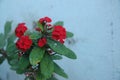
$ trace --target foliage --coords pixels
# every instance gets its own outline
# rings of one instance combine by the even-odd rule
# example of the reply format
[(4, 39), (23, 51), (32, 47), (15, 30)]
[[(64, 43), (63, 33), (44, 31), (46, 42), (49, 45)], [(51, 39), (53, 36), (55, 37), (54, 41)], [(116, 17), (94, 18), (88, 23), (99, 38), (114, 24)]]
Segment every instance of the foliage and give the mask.
[[(55, 64), (55, 60), (61, 60), (63, 55), (71, 59), (75, 59), (77, 58), (74, 52), (65, 46), (64, 43), (65, 37), (68, 38), (69, 38), (73, 37), (73, 33), (69, 32), (65, 30), (66, 33), (64, 34), (64, 38), (62, 33), (53, 35), (58, 37), (61, 38), (56, 40), (53, 36), (52, 38), (53, 34), (54, 27), (58, 25), (63, 27), (63, 22), (61, 21), (56, 22), (54, 25), (50, 25), (51, 19), (47, 17), (40, 19), (37, 23), (35, 30), (31, 31), (22, 30), (22, 32), (25, 34), (16, 37), (16, 32), (18, 36), (19, 34), (19, 33), (15, 31), (15, 33), (12, 33), (11, 28), (12, 23), (11, 21), (7, 21), (5, 24), (4, 34), (2, 33), (0, 33), (0, 55), (1, 53), (0, 60), (0, 65), (6, 58), (12, 70), (16, 71), (16, 73), (21, 74), (25, 74), (26, 76), (25, 80), (58, 80), (54, 77), (54, 73), (55, 73), (65, 78), (68, 78), (67, 74), (64, 71), (56, 62)], [(21, 40), (21, 36), (28, 36), (31, 41), (32, 41), (31, 45), (25, 41), (26, 39), (22, 43), (24, 44), (19, 44), (20, 40)], [(20, 24), (17, 25), (23, 27), (23, 30), (25, 26), (26, 27), (22, 22), (22, 25)], [(24, 48), (22, 47), (23, 48), (20, 47), (24, 45)], [(15, 42), (16, 38), (18, 40)], [(39, 42), (37, 41), (42, 40)], [(61, 42), (60, 40), (61, 40), (63, 41)], [(25, 49), (25, 50), (22, 49), (26, 48)], [(64, 27), (63, 30), (65, 29)], [(18, 43), (19, 45), (16, 44)], [(28, 33), (29, 31), (29, 35)], [(43, 39), (44, 37), (44, 41)]]

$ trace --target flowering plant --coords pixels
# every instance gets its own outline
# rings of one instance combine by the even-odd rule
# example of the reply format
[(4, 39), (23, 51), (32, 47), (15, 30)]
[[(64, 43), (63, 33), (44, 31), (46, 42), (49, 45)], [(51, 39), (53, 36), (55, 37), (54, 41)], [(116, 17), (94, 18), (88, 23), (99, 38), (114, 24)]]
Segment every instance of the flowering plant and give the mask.
[[(65, 78), (68, 78), (67, 74), (64, 71), (56, 62), (55, 64), (55, 60), (59, 60), (62, 59), (62, 56), (65, 56), (72, 59), (76, 59), (76, 57), (75, 53), (64, 45), (66, 38), (69, 38), (73, 36), (74, 35), (70, 32), (66, 31), (66, 30), (63, 26), (63, 22), (61, 21), (56, 22), (54, 25), (51, 24), (52, 20), (48, 17), (43, 17), (45, 18), (41, 18), (38, 22), (36, 22), (35, 30), (31, 31), (30, 32), (25, 24), (26, 23), (19, 23), (17, 26), (15, 30), (15, 35), (14, 33), (10, 33), (11, 27), (11, 23), (13, 22), (6, 22), (5, 27), (5, 34), (0, 33), (0, 54), (2, 54), (2, 57), (1, 55), (0, 59), (1, 64), (5, 58), (7, 59), (9, 64), (11, 65), (11, 69), (16, 71), (16, 73), (21, 74), (25, 74), (26, 76), (25, 80), (55, 80), (54, 76), (54, 72), (55, 73)], [(7, 45), (6, 47), (3, 45)], [(6, 39), (8, 40), (5, 40)]]

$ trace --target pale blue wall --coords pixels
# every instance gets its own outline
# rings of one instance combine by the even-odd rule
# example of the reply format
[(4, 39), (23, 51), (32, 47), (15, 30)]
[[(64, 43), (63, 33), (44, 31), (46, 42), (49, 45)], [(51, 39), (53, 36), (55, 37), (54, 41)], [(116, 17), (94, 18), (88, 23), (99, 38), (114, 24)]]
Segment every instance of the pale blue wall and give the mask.
[[(74, 50), (78, 57), (78, 59), (76, 60), (72, 60), (65, 58), (61, 61), (57, 61), (65, 70), (67, 74), (68, 72), (69, 78), (68, 80), (120, 80), (120, 28), (120, 0), (0, 0), (0, 32), (3, 32), (3, 26), (6, 20), (13, 20), (13, 27), (15, 27), (19, 22), (23, 22), (23, 21), (27, 23), (27, 25), (31, 27), (31, 22), (45, 16), (48, 16), (52, 18), (54, 22), (60, 20), (64, 21), (65, 22), (65, 26), (68, 30), (73, 32), (75, 36), (74, 35), (75, 44), (67, 45), (73, 50)], [(0, 75), (3, 79), (1, 80), (21, 80), (23, 77), (16, 75), (15, 76), (15, 72), (10, 71), (8, 66), (5, 62), (0, 68)], [(62, 78), (58, 76), (60, 80), (67, 80)], [(6, 79), (8, 75), (10, 79)]]

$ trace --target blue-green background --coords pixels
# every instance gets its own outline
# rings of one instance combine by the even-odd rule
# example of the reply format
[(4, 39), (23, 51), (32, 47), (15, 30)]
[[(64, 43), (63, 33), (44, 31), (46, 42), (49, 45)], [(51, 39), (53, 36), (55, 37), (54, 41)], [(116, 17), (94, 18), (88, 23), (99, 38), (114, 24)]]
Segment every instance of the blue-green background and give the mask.
[[(61, 61), (57, 61), (64, 69), (67, 74), (68, 72), (69, 79), (64, 79), (58, 76), (59, 80), (120, 80), (120, 0), (0, 0), (0, 32), (4, 32), (4, 23), (8, 20), (12, 20), (13, 22), (13, 30), (19, 22), (26, 22), (26, 24), (31, 30), (32, 22), (38, 20), (42, 17), (47, 16), (51, 17), (53, 19), (53, 23), (56, 21), (64, 21), (64, 26), (67, 30), (72, 32), (74, 33), (74, 37), (71, 41), (73, 43), (69, 45), (66, 43), (67, 46), (73, 50), (77, 55), (77, 60), (71, 60), (67, 58), (65, 58)], [(5, 62), (1, 65), (0, 66), (0, 78), (2, 78), (2, 80), (23, 80), (24, 76), (16, 75), (16, 73), (15, 72), (10, 70), (5, 60)]]

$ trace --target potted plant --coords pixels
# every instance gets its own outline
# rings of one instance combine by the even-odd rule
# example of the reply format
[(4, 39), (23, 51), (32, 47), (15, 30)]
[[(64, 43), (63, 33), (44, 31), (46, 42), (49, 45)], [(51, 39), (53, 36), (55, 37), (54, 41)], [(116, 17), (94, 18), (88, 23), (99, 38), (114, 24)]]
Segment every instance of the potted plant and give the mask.
[(52, 25), (51, 22), (52, 22), (51, 18), (47, 17), (46, 17), (39, 19), (36, 23), (34, 30), (30, 31), (25, 24), (26, 23), (19, 23), (15, 29), (15, 33), (14, 34), (11, 30), (11, 26), (12, 22), (10, 21), (6, 22), (4, 31), (4, 35), (2, 32), (0, 35), (0, 55), (1, 53), (0, 59), (0, 63), (2, 63), (6, 58), (12, 70), (16, 71), (16, 73), (21, 74), (25, 74), (25, 80), (57, 80), (54, 75), (54, 73), (55, 73), (65, 78), (68, 78), (67, 74), (64, 71), (55, 61), (55, 60), (59, 60), (62, 59), (62, 56), (65, 56), (71, 59), (76, 59), (76, 57), (75, 53), (64, 45), (66, 38), (69, 38), (73, 36), (74, 35), (70, 32), (66, 31), (66, 30), (63, 26), (63, 22), (61, 21), (59, 21)]

